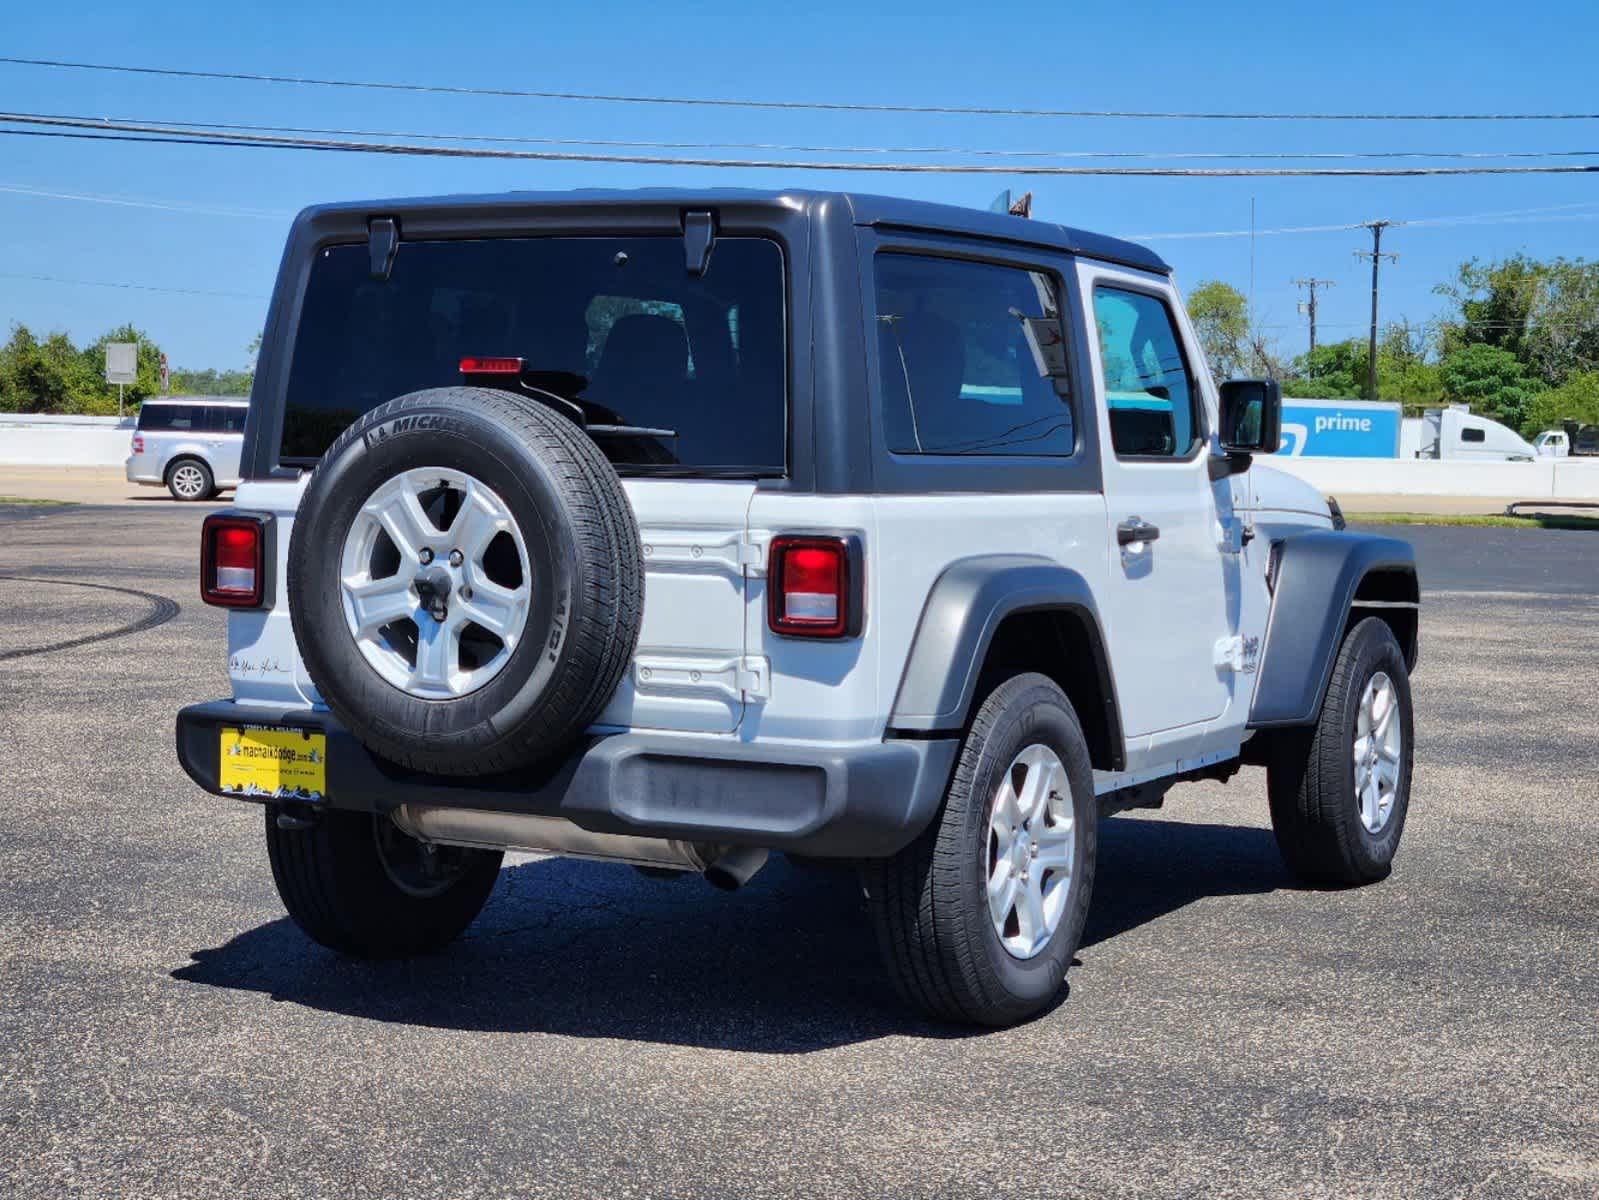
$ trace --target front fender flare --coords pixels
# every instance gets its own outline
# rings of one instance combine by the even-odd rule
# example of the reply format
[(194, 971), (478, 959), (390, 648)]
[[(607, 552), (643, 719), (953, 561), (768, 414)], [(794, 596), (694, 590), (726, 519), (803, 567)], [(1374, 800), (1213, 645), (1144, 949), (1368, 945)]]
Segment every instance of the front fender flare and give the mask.
[(1084, 626), (1094, 658), (1113, 756), (1120, 761), (1124, 756), (1119, 710), (1104, 644), (1103, 628), (1091, 588), (1083, 576), (1049, 559), (1029, 555), (997, 554), (960, 559), (948, 566), (935, 582), (924, 606), (889, 722), (890, 729), (919, 732), (958, 730), (964, 726), (973, 702), (981, 669), (996, 630), (1007, 617), (1023, 612), (1060, 611), (1072, 613)]
[(1287, 536), (1280, 544), (1273, 597), (1248, 724), (1255, 729), (1311, 725), (1317, 719), (1361, 580), (1374, 571), (1396, 572), (1416, 576), (1414, 550), (1410, 544), (1398, 539), (1347, 531), (1311, 530)]

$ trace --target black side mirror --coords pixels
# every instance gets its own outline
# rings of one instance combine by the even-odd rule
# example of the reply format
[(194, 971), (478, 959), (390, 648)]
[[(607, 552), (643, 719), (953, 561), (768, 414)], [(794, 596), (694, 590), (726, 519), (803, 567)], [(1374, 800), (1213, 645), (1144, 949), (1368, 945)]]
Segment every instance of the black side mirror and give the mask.
[(1220, 386), (1220, 450), (1229, 455), (1238, 455), (1275, 452), (1281, 443), (1281, 395), (1279, 383), (1272, 380), (1229, 380)]

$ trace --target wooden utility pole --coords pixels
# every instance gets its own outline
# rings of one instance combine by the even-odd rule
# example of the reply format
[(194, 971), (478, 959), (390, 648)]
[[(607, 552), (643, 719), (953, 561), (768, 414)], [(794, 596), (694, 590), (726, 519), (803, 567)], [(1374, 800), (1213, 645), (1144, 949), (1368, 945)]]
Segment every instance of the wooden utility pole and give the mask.
[(1294, 285), (1303, 289), (1308, 289), (1308, 301), (1299, 304), (1299, 311), (1308, 315), (1309, 327), (1309, 350), (1313, 352), (1316, 348), (1317, 289), (1336, 286), (1333, 280), (1313, 278), (1293, 279)]
[(1374, 220), (1361, 224), (1372, 232), (1373, 246), (1371, 252), (1355, 251), (1356, 258), (1369, 258), (1372, 264), (1371, 317), (1368, 352), (1367, 392), (1366, 399), (1377, 400), (1378, 287), (1380, 261), (1385, 258), (1397, 264), (1399, 255), (1391, 253), (1385, 255), (1380, 249), (1382, 231), (1394, 223), (1387, 220)]

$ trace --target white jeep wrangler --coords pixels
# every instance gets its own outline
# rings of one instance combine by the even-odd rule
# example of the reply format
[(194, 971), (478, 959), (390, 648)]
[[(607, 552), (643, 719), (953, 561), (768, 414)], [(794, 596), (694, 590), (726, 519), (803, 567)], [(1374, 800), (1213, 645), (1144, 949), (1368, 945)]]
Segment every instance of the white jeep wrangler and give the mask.
[(1411, 694), (1420, 595), (1406, 543), (1344, 532), (1336, 506), (1253, 458), (1277, 448), (1281, 412), (1274, 384), (1211, 381), (1166, 264), (1141, 246), (1021, 218), (870, 196), (792, 192), (592, 192), (347, 204), (309, 209), (293, 225), (265, 332), (235, 508), (206, 519), (202, 548), (203, 598), (228, 607), (230, 698), (183, 709), (176, 734), (183, 767), (206, 790), (264, 803), (271, 869), (290, 916), (317, 942), (353, 955), (411, 955), (437, 949), (468, 927), (490, 893), (507, 847), (610, 860), (738, 887), (775, 851), (857, 864), (890, 971), (907, 1000), (939, 1019), (1004, 1025), (1043, 1010), (1057, 993), (1085, 925), (1102, 812), (1158, 804), (1171, 784), (1266, 765), (1273, 824), (1286, 861), (1307, 882), (1349, 885), (1385, 876), (1405, 823), (1413, 749)]

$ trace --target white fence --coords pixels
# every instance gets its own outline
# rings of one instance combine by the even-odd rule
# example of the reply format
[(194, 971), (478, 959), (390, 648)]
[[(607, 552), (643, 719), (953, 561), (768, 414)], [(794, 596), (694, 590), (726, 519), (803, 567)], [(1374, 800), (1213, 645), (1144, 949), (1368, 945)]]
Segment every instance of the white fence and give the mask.
[(1325, 494), (1349, 494), (1450, 497), (1487, 497), (1532, 500), (1555, 499), (1599, 501), (1599, 459), (1542, 459), (1531, 462), (1515, 462), (1397, 459), (1314, 458), (1273, 455), (1259, 460), (1264, 464), (1307, 481)]
[(134, 418), (44, 415), (40, 414), (0, 414), (0, 465), (122, 467), (129, 454)]

